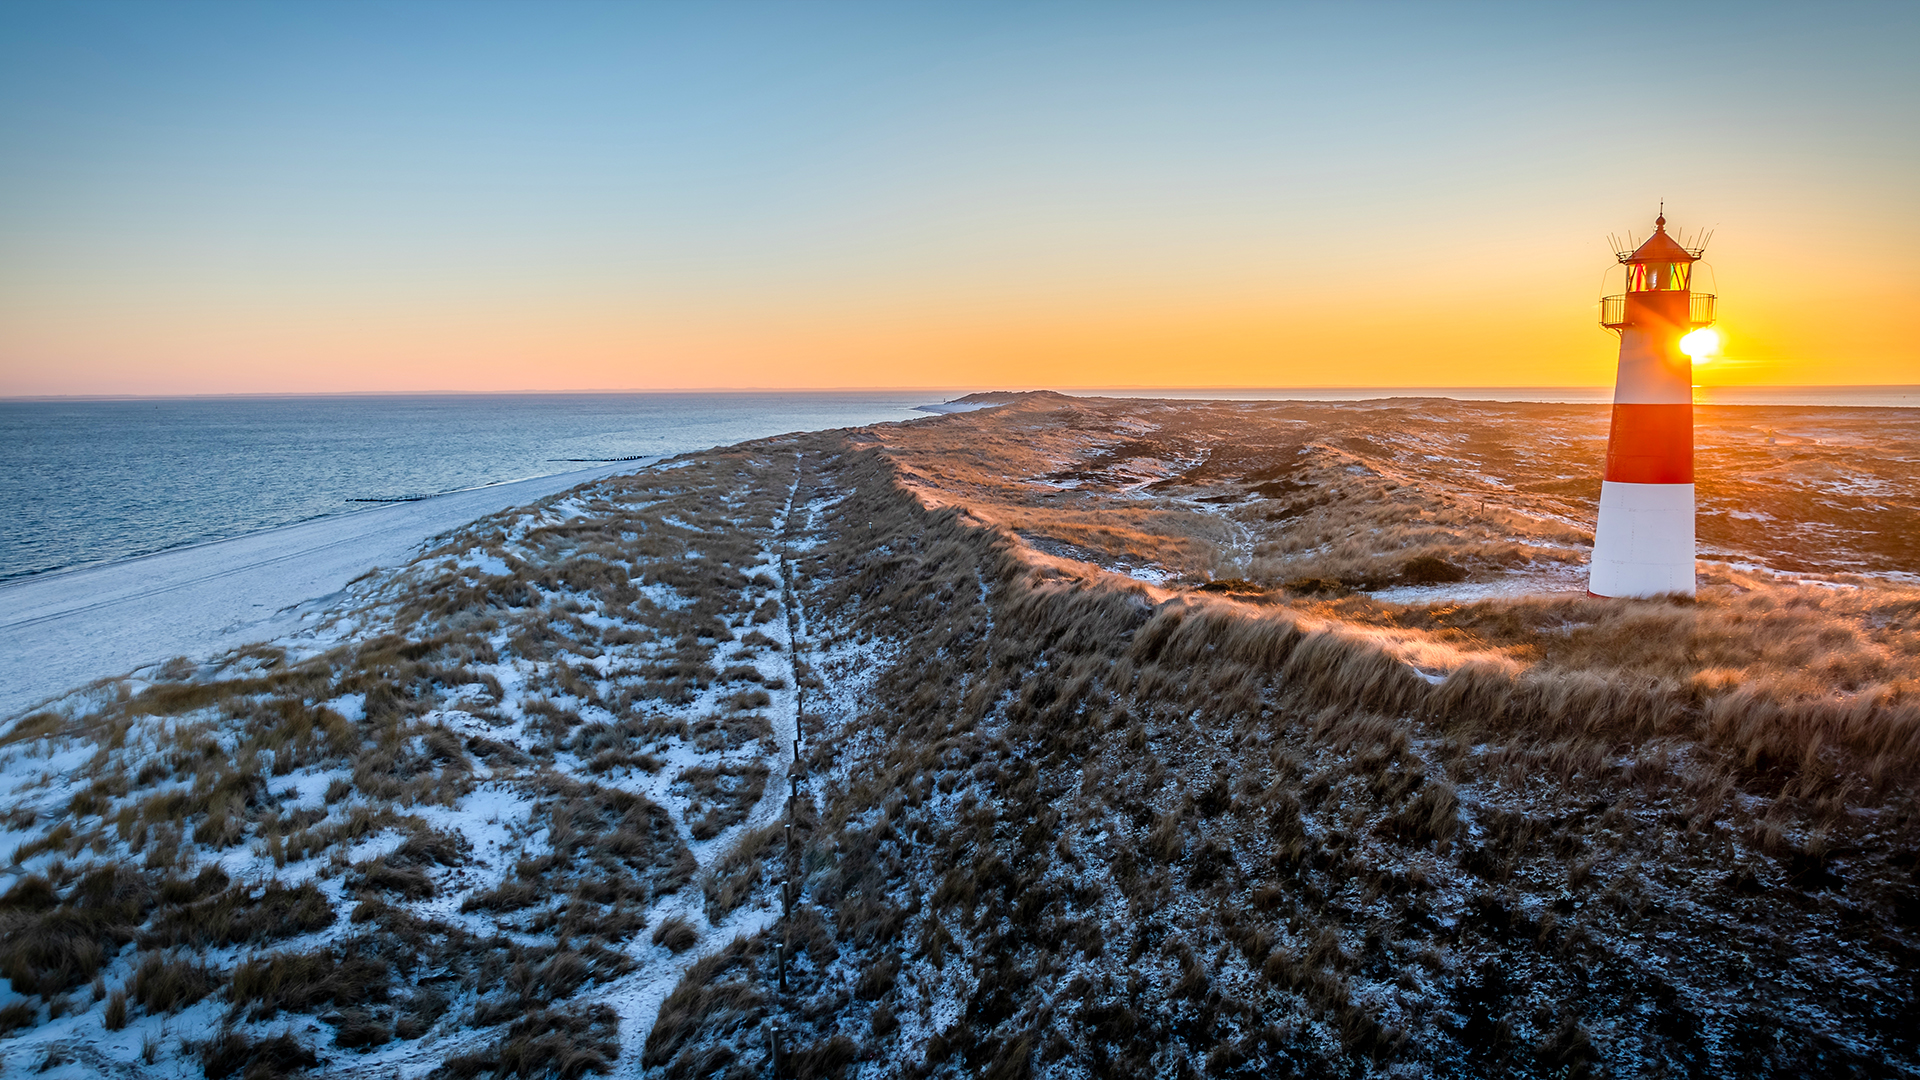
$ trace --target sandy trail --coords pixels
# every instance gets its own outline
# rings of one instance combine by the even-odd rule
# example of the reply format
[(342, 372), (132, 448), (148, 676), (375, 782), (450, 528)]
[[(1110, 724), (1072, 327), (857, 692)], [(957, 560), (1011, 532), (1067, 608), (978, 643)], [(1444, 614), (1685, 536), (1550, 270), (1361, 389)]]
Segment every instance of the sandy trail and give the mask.
[(403, 563), (424, 540), (488, 514), (528, 503), (584, 482), (645, 466), (646, 462), (624, 462), (389, 505), (119, 562), (34, 577), (0, 586), (0, 719), (13, 717), (73, 688), (180, 655), (201, 657), (291, 632), (326, 598), (369, 569)]

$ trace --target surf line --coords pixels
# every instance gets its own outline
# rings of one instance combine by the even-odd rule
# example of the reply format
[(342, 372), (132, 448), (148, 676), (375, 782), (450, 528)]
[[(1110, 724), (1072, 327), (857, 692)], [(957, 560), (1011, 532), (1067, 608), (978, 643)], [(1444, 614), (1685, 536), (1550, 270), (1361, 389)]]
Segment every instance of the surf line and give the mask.
[(550, 462), (591, 463), (622, 462), (635, 461), (657, 456), (653, 455), (642, 454), (623, 457), (603, 458), (571, 458), (545, 459)]

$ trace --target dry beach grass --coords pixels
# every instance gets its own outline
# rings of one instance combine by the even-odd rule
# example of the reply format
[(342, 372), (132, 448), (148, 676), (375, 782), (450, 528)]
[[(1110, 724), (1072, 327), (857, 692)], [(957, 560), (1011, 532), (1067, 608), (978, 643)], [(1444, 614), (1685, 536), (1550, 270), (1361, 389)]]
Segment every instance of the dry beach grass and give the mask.
[[(453, 1077), (575, 1075), (617, 1068), (670, 1077), (765, 1076), (771, 1023), (787, 1028), (787, 1069), (800, 1076), (1911, 1074), (1916, 1068), (1920, 840), (1912, 797), (1920, 712), (1912, 470), (1920, 423), (1903, 413), (1702, 411), (1702, 490), (1703, 588), (1697, 602), (1599, 602), (1578, 595), (1603, 413), (1578, 407), (1410, 402), (1340, 405), (1078, 401), (1030, 394), (991, 412), (746, 444), (614, 479), (460, 530), (409, 567), (365, 581), (326, 632), (83, 692), (6, 733), (14, 881), (0, 898), (0, 971), (11, 983), (9, 1064), (188, 1062), (208, 1074), (436, 1069)], [(792, 914), (777, 923), (785, 820), (795, 832)], [(806, 793), (781, 817), (791, 771)]]

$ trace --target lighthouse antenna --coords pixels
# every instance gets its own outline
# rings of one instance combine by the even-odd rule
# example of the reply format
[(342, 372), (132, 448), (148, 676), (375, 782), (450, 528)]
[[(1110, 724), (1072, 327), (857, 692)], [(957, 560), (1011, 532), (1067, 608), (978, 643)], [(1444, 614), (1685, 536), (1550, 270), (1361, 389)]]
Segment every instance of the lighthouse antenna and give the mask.
[(1712, 236), (1712, 230), (1708, 229), (1695, 234), (1690, 238), (1683, 241), (1682, 245), (1695, 259), (1702, 258)]

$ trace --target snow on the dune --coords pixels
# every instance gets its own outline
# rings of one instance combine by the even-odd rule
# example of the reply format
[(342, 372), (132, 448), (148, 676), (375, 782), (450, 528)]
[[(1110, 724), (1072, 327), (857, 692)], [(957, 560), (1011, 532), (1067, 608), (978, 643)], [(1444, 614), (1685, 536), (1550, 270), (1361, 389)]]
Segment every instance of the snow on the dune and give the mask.
[[(712, 917), (698, 881), (747, 834), (775, 823), (784, 812), (798, 729), (797, 615), (786, 610), (785, 542), (800, 480), (798, 457), (779, 507), (758, 527), (737, 516), (730, 524), (757, 538), (757, 549), (732, 550), (748, 613), (764, 602), (781, 607), (714, 641), (705, 659), (728, 676), (703, 680), (686, 701), (651, 701), (646, 715), (691, 722), (717, 712), (743, 682), (759, 687), (768, 732), (744, 745), (695, 745), (663, 726), (646, 764), (593, 771), (564, 745), (546, 745), (547, 768), (525, 773), (475, 764), (472, 787), (450, 804), (393, 804), (400, 816), (326, 854), (286, 859), (263, 841), (205, 848), (202, 865), (218, 864), (234, 882), (312, 883), (338, 913), (356, 902), (340, 868), (384, 859), (422, 829), (461, 837), (470, 857), (434, 870), (434, 888), (423, 898), (401, 900), (415, 916), (492, 941), (541, 947), (547, 936), (518, 926), (515, 915), (469, 910), (464, 902), (515, 877), (517, 863), (551, 843), (529, 778), (558, 776), (643, 797), (665, 811), (692, 866), (644, 907), (643, 928), (678, 917), (699, 932), (694, 947), (665, 947), (643, 931), (617, 944), (632, 967), (592, 986), (591, 1001), (611, 1006), (619, 1018), (623, 1066), (638, 1062), (662, 1002), (692, 963), (770, 925), (775, 908), (762, 896)], [(168, 575), (137, 589), (128, 573), (103, 577), (122, 592), (85, 600), (78, 587), (103, 575), (72, 574), (29, 585), (64, 584), (66, 591), (38, 589), (36, 610), (9, 600), (5, 630), (19, 640), (55, 629), (83, 648), (86, 634), (108, 635), (118, 612), (178, 604), (196, 637), (166, 633), (161, 622), (97, 665), (103, 676), (184, 653), (196, 658), (183, 667), (230, 677), (251, 669), (248, 656), (204, 666), (197, 659), (221, 648), (268, 639), (299, 653), (385, 630), (398, 596), (460, 576), (502, 575), (522, 553), (544, 563), (554, 554), (528, 538), (533, 527), (612, 511), (605, 485), (529, 506), (560, 485), (588, 482), (637, 468), (630, 464), (527, 485), (435, 514), (364, 514), (149, 559)], [(0, 1045), (0, 1075), (65, 1056), (69, 1074), (196, 1075), (191, 1045), (236, 1019), (216, 995), (171, 1015), (141, 1008), (122, 1032), (103, 1031), (101, 996), (81, 989), (69, 1009)], [(536, 755), (548, 739), (528, 723), (528, 703), (576, 705), (588, 721), (614, 720), (601, 702), (574, 701), (552, 682), (554, 664), (514, 655), (505, 629), (490, 640), (503, 656), (472, 669), (492, 682), (445, 686), (417, 724)], [(247, 1023), (255, 1035), (289, 1023), (327, 1056), (330, 1075), (373, 1078), (422, 1076), (450, 1053), (473, 1049), (500, 1032), (462, 1026), (466, 999), (425, 1038), (401, 1037), (354, 1049), (327, 1045), (330, 1023), (294, 1017)], [(9, 823), (60, 814), (91, 778), (82, 767), (104, 751), (88, 742), (30, 741), (0, 749), (0, 794), (11, 798)], [(383, 803), (352, 790), (352, 767), (299, 767), (273, 776), (273, 751), (261, 751), (276, 812), (314, 814), (324, 826)], [(758, 766), (767, 782), (742, 816), (709, 835), (692, 828), (682, 785), (690, 769), (732, 765)], [(218, 708), (135, 721), (119, 765), (135, 774), (164, 755), (178, 731), (205, 722), (204, 736), (230, 754), (239, 749)], [(660, 646), (643, 637), (585, 649), (570, 670), (617, 681), (636, 671)], [(572, 614), (586, 625), (610, 624), (595, 595), (546, 584), (532, 610)], [(90, 700), (188, 676), (170, 665), (167, 672), (74, 693), (62, 706), (83, 713)], [(658, 580), (632, 589), (646, 609), (686, 611), (696, 599)], [(284, 950), (316, 948), (365, 930), (342, 916), (325, 929), (277, 943)], [(1, 870), (11, 877), (47, 872), (64, 857), (57, 844)], [(365, 720), (368, 694), (351, 692), (320, 702), (350, 724)], [(7, 688), (9, 709), (19, 713), (72, 676), (39, 674), (49, 692)], [(233, 610), (257, 602), (257, 587), (281, 604), (272, 616), (233, 620)], [(110, 960), (102, 979), (130, 987), (137, 956)], [(86, 861), (136, 861), (125, 842), (105, 841)], [(221, 971), (241, 963), (244, 948), (217, 947), (204, 954)], [(503, 506), (523, 506), (509, 517), (447, 532)], [(620, 563), (633, 582), (646, 581), (652, 563)], [(0, 831), (15, 853), (38, 834)], [(143, 785), (149, 794), (188, 784), (165, 779)], [(354, 582), (376, 563), (400, 571)], [(155, 1039), (164, 1041), (152, 1063), (136, 1063)], [(0, 988), (0, 1006), (27, 998)], [(9, 673), (26, 666), (23, 656), (7, 656)], [(663, 561), (701, 558), (683, 549)]]
[(395, 567), (409, 560), (424, 540), (486, 515), (525, 504), (588, 481), (642, 467), (645, 462), (628, 462), (461, 491), (414, 502), (393, 504), (115, 563), (44, 575), (0, 585), (0, 719), (14, 717), (71, 688), (180, 656), (201, 657), (298, 631), (353, 579), (376, 567)]
[(1369, 595), (1376, 600), (1390, 604), (1413, 605), (1450, 602), (1469, 603), (1543, 595), (1585, 595), (1586, 566), (1564, 564), (1546, 564), (1517, 570), (1491, 580), (1428, 584), (1398, 585), (1371, 591)]

